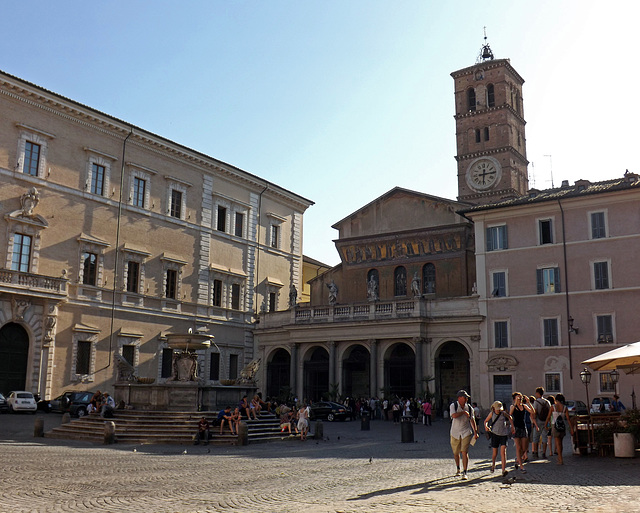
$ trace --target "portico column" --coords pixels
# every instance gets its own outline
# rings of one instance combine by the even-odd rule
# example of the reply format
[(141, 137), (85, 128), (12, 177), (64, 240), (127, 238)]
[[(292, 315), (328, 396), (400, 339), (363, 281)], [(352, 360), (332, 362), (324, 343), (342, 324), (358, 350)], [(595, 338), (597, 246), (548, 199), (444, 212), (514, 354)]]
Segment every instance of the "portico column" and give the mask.
[(369, 367), (370, 375), (370, 397), (378, 397), (377, 382), (377, 347), (378, 341), (375, 339), (369, 339), (370, 353), (370, 363)]
[(335, 341), (329, 341), (329, 386), (331, 387), (332, 384), (336, 383), (336, 345)]
[(290, 389), (292, 394), (296, 396), (297, 385), (298, 351), (298, 344), (290, 344)]
[(421, 337), (414, 337), (413, 340), (415, 348), (415, 394), (413, 395), (418, 395), (421, 391), (421, 386), (423, 375), (422, 357), (423, 349), (423, 345), (424, 339)]

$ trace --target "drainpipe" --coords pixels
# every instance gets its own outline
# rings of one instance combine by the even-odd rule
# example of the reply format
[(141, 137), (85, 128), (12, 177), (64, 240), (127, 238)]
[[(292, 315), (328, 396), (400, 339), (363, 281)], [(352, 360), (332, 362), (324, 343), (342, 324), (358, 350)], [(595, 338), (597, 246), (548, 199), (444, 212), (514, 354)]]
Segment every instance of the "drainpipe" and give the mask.
[(256, 258), (256, 262), (254, 282), (254, 298), (255, 310), (256, 314), (259, 314), (259, 308), (255, 301), (257, 298), (256, 290), (258, 285), (258, 275), (260, 256), (261, 251), (260, 248), (260, 232), (261, 210), (262, 199), (263, 195), (269, 188), (269, 184), (265, 183), (264, 189), (260, 192), (258, 205), (257, 220), (256, 245), (257, 253)]
[[(561, 213), (562, 227), (563, 251), (565, 274), (564, 272), (565, 292), (566, 318), (569, 319), (570, 315), (569, 293), (568, 286), (568, 272), (567, 257), (565, 221), (564, 211), (560, 199), (557, 199)], [(570, 379), (573, 380), (572, 359), (571, 331), (567, 329), (568, 339), (568, 350)]]
[(112, 289), (112, 300), (110, 325), (109, 348), (109, 355), (108, 364), (102, 370), (109, 368), (112, 363), (113, 331), (114, 327), (115, 306), (116, 300), (116, 288), (118, 281), (119, 244), (120, 240), (120, 235), (122, 208), (123, 193), (124, 185), (125, 163), (125, 157), (126, 145), (130, 136), (134, 133), (131, 127), (130, 132), (124, 140), (122, 150), (122, 159), (120, 183), (120, 187), (118, 207), (115, 253), (114, 275)]

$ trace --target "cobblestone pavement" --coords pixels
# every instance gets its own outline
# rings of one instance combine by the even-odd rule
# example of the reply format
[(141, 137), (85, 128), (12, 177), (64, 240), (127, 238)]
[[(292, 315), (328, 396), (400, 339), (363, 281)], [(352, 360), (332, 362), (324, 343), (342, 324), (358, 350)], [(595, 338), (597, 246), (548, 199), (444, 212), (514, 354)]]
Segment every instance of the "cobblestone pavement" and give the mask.
[[(414, 443), (401, 443), (401, 427), (390, 422), (372, 421), (368, 431), (362, 430), (360, 422), (324, 423), (324, 440), (289, 440), (238, 447), (146, 445), (93, 445), (88, 443), (33, 438), (34, 419), (43, 416), (46, 430), (60, 423), (60, 415), (38, 413), (38, 417), (30, 415), (0, 415), (0, 513), (86, 512), (91, 511), (169, 513), (224, 512), (360, 512), (447, 511), (490, 512), (519, 507), (550, 512), (585, 512), (640, 511), (640, 458), (624, 459), (577, 456), (566, 450), (564, 467), (547, 460), (529, 463), (527, 474), (515, 473), (511, 459), (509, 482), (489, 473), (490, 451), (484, 437), (471, 450), (469, 481), (454, 477), (455, 468), (448, 443), (448, 422), (439, 419), (432, 427), (414, 425)], [(512, 458), (516, 451), (511, 445), (508, 453)]]

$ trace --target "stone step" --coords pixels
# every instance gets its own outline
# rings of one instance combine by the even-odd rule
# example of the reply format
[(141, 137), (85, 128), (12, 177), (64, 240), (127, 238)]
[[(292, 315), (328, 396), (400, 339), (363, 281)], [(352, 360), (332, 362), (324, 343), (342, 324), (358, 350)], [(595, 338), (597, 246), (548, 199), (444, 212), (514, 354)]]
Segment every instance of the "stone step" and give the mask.
[[(157, 412), (129, 410), (118, 410), (112, 419), (105, 419), (97, 415), (89, 415), (59, 426), (44, 434), (47, 438), (81, 440), (97, 443), (104, 442), (104, 421), (113, 421), (116, 426), (116, 438), (119, 443), (191, 444), (199, 419), (204, 415), (212, 424), (217, 418), (217, 412)], [(259, 420), (246, 420), (249, 442), (268, 441), (282, 438), (279, 420), (272, 414), (263, 414)], [(233, 435), (226, 428), (223, 435), (219, 435), (219, 427), (214, 425), (210, 431), (210, 444), (233, 444), (237, 442), (237, 436)]]

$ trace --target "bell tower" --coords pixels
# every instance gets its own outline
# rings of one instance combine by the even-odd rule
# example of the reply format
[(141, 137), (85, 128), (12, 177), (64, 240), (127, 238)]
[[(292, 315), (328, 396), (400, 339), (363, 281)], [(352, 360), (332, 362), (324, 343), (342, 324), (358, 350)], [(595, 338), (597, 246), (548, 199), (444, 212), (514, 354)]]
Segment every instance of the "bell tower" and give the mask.
[(509, 59), (495, 59), (485, 37), (485, 41), (475, 65), (451, 73), (455, 86), (455, 108), (458, 180), (458, 201), (474, 204), (488, 204), (502, 199), (524, 195), (528, 189), (528, 179), (525, 134), (525, 122), (523, 112), (522, 86), (524, 81), (511, 65)]

